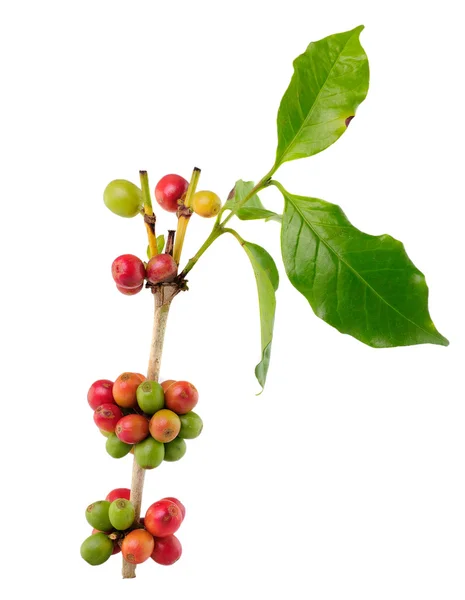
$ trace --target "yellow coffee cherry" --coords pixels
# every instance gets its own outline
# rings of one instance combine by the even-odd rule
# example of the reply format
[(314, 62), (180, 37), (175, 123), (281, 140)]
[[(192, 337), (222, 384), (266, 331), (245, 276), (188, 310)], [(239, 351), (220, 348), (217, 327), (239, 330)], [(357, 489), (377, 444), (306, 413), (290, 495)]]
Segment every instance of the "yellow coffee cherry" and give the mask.
[(192, 198), (192, 208), (195, 213), (201, 217), (210, 218), (217, 215), (221, 208), (221, 201), (218, 195), (211, 191), (197, 191)]

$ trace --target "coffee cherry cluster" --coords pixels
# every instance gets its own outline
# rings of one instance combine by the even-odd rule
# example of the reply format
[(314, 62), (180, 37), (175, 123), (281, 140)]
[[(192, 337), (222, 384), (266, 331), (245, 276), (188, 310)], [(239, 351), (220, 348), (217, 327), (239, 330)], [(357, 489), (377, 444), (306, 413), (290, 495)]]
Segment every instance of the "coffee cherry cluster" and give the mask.
[(88, 506), (85, 513), (88, 523), (93, 527), (92, 534), (81, 544), (81, 557), (92, 566), (103, 564), (114, 554), (122, 552), (125, 560), (133, 564), (140, 564), (151, 558), (160, 565), (172, 565), (179, 559), (182, 553), (181, 543), (175, 535), (185, 516), (185, 506), (174, 497), (163, 498), (150, 506), (144, 517), (136, 521), (134, 507), (130, 501), (130, 490), (126, 488), (117, 488), (109, 493), (105, 500), (95, 502)]
[(171, 254), (159, 254), (151, 258), (146, 265), (137, 257), (131, 254), (125, 254), (118, 257), (112, 262), (112, 275), (118, 290), (125, 295), (134, 295), (141, 291), (144, 285), (145, 280), (153, 284), (166, 283), (173, 281), (177, 275), (178, 267)]
[(132, 452), (140, 468), (151, 469), (158, 467), (163, 461), (174, 462), (181, 459), (186, 452), (186, 439), (193, 439), (199, 436), (204, 425), (199, 415), (192, 410), (198, 403), (198, 391), (192, 384), (186, 381), (168, 380), (162, 383), (147, 380), (142, 374), (126, 372), (120, 375), (114, 383), (109, 380), (98, 380), (91, 385), (87, 397), (89, 405), (94, 411), (94, 422), (106, 438), (106, 451), (114, 458), (121, 458)]
[[(108, 184), (104, 192), (104, 203), (112, 212), (120, 216), (129, 218), (143, 212), (142, 190), (127, 180), (114, 180)], [(159, 205), (167, 212), (175, 213), (183, 207), (188, 187), (188, 181), (180, 175), (174, 174), (168, 174), (161, 178), (155, 188), (155, 197)], [(204, 190), (194, 193), (191, 202), (192, 211), (202, 217), (209, 218), (216, 216), (221, 208), (221, 201), (218, 195), (211, 191)]]

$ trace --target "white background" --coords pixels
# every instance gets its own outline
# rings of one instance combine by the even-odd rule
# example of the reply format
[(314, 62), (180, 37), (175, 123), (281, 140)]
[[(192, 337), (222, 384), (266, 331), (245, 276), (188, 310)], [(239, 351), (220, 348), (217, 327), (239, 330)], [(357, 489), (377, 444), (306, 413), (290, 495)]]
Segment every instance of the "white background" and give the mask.
[[(463, 376), (463, 161), (464, 107), (462, 26), (456, 2), (295, 1), (277, 2), (81, 2), (4, 2), (0, 13), (1, 118), (2, 370), (2, 511), (0, 547), (5, 597), (92, 598), (124, 597), (219, 599), (291, 598), (376, 600), (463, 599), (465, 595), (465, 450)], [(176, 495), (187, 505), (187, 517), (179, 533), (185, 555), (172, 569), (144, 563), (133, 581), (120, 580), (120, 556), (95, 569), (79, 558), (79, 546), (90, 531), (83, 514), (87, 504), (130, 482), (131, 459), (111, 460), (85, 400), (91, 381), (146, 368), (153, 302), (148, 292), (130, 298), (117, 294), (109, 272), (112, 259), (125, 252), (144, 256), (146, 241), (141, 220), (121, 220), (104, 209), (101, 192), (112, 178), (137, 180), (139, 168), (149, 170), (152, 187), (163, 174), (176, 171), (188, 178), (194, 165), (202, 168), (201, 188), (214, 189), (224, 198), (237, 178), (258, 180), (273, 163), (276, 140), (275, 119), (278, 104), (292, 74), (292, 61), (313, 40), (362, 24), (366, 26), (361, 38), (371, 63), (371, 90), (345, 136), (319, 156), (285, 165), (276, 176), (291, 191), (340, 203), (354, 224), (372, 234), (389, 233), (404, 242), (413, 261), (428, 277), (431, 313), (439, 330), (451, 340), (451, 347), (426, 346), (374, 351), (315, 318), (307, 303), (287, 282), (279, 257), (278, 226), (274, 223), (237, 224), (243, 236), (265, 246), (276, 258), (282, 275), (268, 388), (260, 398), (252, 370), (259, 357), (259, 327), (254, 276), (244, 254), (233, 238), (217, 241), (190, 276), (191, 291), (176, 300), (170, 319), (162, 373), (168, 378), (189, 379), (201, 390), (198, 411), (206, 422), (202, 437), (189, 443), (186, 458), (148, 473), (144, 507), (166, 495)], [(185, 258), (193, 254), (209, 231), (212, 222), (194, 218), (188, 236)], [(282, 209), (278, 191), (262, 192), (262, 200), (272, 210)], [(172, 215), (159, 214), (160, 230), (175, 226)]]

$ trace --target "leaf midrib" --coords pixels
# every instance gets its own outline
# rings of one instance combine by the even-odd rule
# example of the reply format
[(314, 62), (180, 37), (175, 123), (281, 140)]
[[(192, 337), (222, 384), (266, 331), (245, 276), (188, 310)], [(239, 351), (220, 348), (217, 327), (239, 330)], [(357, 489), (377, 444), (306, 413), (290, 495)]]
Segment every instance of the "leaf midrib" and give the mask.
[[(350, 40), (357, 34), (355, 33), (350, 36), (344, 45), (334, 62), (325, 80), (320, 89), (310, 110), (304, 120), (301, 126), (296, 133), (293, 138), (291, 142), (285, 149), (281, 154), (280, 159), (286, 155), (295, 144), (298, 136), (302, 130), (306, 125), (308, 120), (313, 113), (314, 109), (318, 102), (320, 95), (332, 73), (336, 65)], [(281, 162), (277, 160), (276, 163)]]
[(368, 288), (386, 305), (403, 318), (428, 335), (442, 341), (446, 338), (444, 338), (428, 331), (410, 319), (387, 301), (348, 263), (340, 255), (328, 242), (318, 235), (317, 231), (313, 227), (296, 204), (292, 201), (290, 196), (286, 193), (286, 198), (292, 205), (314, 234), (340, 261), (342, 263)]

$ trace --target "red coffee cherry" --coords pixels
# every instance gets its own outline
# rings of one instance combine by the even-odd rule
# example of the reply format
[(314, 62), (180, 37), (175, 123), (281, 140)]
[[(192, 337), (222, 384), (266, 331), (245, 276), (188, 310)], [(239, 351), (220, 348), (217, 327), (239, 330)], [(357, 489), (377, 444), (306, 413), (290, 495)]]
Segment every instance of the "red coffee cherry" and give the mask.
[(154, 549), (151, 555), (152, 559), (159, 564), (167, 566), (174, 564), (182, 556), (182, 547), (180, 542), (176, 536), (172, 535), (160, 538), (154, 538)]
[(147, 418), (141, 415), (135, 414), (129, 414), (131, 415), (124, 416), (118, 421), (115, 429), (115, 433), (120, 440), (128, 444), (135, 444), (145, 439), (149, 434), (149, 422)]
[(169, 212), (176, 212), (179, 207), (179, 202), (184, 194), (186, 193), (188, 186), (188, 182), (181, 176), (174, 174), (168, 174), (161, 178), (157, 184), (155, 190), (155, 197), (160, 206)]
[(124, 288), (137, 288), (144, 282), (145, 276), (145, 268), (143, 262), (136, 256), (129, 254), (118, 256), (112, 263), (112, 275), (116, 284)]
[(172, 497), (165, 497), (167, 498), (163, 498), (163, 500), (167, 500), (175, 503), (180, 509), (182, 514), (182, 518), (184, 519), (185, 518), (186, 510), (185, 506), (181, 503), (181, 501), (176, 498)]
[(112, 392), (113, 382), (109, 380), (104, 379), (98, 380), (92, 384), (88, 391), (87, 398), (89, 404), (92, 409), (95, 410), (101, 405), (107, 403), (114, 403)]
[(165, 499), (152, 504), (147, 511), (144, 520), (144, 525), (147, 531), (149, 531), (154, 537), (163, 537), (174, 534), (179, 528), (183, 519), (182, 513), (178, 505), (170, 500)]
[(117, 499), (123, 498), (122, 499), (130, 500), (130, 489), (126, 488), (117, 488), (108, 493), (108, 494), (105, 499), (111, 503), (112, 502)]
[(144, 285), (142, 282), (138, 287), (132, 288), (128, 288), (121, 286), (117, 284), (116, 287), (122, 294), (130, 296), (134, 295), (138, 293), (143, 289)]
[(178, 267), (172, 256), (168, 254), (158, 254), (150, 259), (149, 263), (147, 265), (147, 280), (153, 284), (173, 281), (177, 274)]
[(147, 531), (143, 529), (137, 529), (132, 531), (127, 535), (125, 537), (122, 543), (121, 548), (124, 559), (128, 562), (134, 564), (140, 564), (146, 561), (152, 554), (154, 547), (154, 540), (152, 535)]
[(99, 429), (110, 433), (114, 432), (117, 425), (119, 421), (123, 416), (123, 414), (118, 406), (113, 403), (104, 403), (95, 410), (94, 415), (94, 421)]
[(190, 411), (196, 406), (199, 397), (197, 389), (190, 383), (186, 381), (177, 381), (167, 388), (165, 392), (165, 407), (180, 415), (185, 414)]

